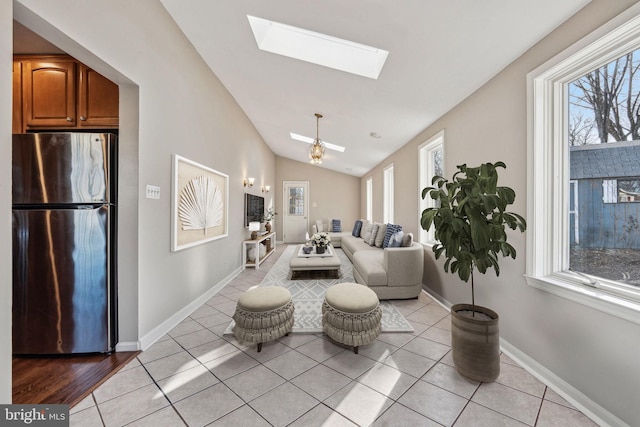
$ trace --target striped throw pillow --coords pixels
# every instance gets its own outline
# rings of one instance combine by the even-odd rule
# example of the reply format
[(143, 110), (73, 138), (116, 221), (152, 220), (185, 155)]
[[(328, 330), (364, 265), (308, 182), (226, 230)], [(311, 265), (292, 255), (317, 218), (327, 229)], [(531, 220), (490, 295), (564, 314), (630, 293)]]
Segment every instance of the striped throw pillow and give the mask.
[(391, 238), (391, 236), (397, 232), (402, 230), (402, 226), (400, 225), (391, 224), (387, 224), (386, 231), (383, 243), (383, 248), (385, 248), (389, 246), (389, 242)]
[(340, 232), (342, 231), (341, 226), (341, 220), (339, 219), (332, 219), (332, 232)]

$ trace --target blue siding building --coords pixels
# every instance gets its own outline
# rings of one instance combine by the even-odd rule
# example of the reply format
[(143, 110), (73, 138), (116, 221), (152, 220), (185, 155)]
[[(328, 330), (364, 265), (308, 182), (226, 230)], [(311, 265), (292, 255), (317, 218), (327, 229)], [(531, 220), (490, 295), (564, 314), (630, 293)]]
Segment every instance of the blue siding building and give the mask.
[(640, 249), (640, 141), (619, 142), (570, 147), (570, 234), (571, 247), (594, 248), (623, 248)]

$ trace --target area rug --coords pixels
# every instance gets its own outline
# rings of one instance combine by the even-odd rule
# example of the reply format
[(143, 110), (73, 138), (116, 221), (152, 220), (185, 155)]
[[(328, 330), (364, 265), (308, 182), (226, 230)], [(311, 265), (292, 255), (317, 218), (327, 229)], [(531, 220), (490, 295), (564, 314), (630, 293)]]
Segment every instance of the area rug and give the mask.
[[(352, 265), (350, 261), (340, 248), (336, 248), (336, 255), (341, 259), (341, 277), (337, 279), (321, 278), (289, 280), (289, 260), (293, 256), (297, 246), (289, 245), (267, 274), (259, 286), (281, 286), (287, 288), (291, 293), (295, 307), (294, 322), (292, 333), (302, 333), (306, 334), (322, 332), (322, 314), (321, 309), (326, 289), (335, 284), (345, 282), (354, 282)], [(413, 327), (396, 308), (389, 301), (381, 301), (380, 306), (382, 310), (382, 332), (413, 332)], [(233, 322), (225, 330), (224, 334), (232, 334)]]

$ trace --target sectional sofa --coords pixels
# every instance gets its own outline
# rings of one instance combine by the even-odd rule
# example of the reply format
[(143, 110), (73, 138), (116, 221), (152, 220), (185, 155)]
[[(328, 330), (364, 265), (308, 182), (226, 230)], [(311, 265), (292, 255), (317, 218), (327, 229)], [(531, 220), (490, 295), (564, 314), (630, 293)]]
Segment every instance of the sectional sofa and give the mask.
[[(329, 233), (332, 245), (341, 248), (353, 264), (353, 272), (356, 282), (366, 285), (376, 293), (379, 299), (403, 299), (416, 298), (421, 293), (424, 262), (424, 249), (421, 244), (413, 242), (411, 233), (394, 233), (390, 235), (397, 240), (390, 243), (385, 241), (387, 224), (364, 221), (359, 232), (355, 229), (348, 231), (332, 231), (331, 222), (317, 221), (313, 228), (313, 233), (320, 229)], [(375, 237), (371, 237), (372, 228), (376, 229)], [(397, 238), (403, 239), (400, 243)], [(394, 244), (399, 246), (390, 247)]]

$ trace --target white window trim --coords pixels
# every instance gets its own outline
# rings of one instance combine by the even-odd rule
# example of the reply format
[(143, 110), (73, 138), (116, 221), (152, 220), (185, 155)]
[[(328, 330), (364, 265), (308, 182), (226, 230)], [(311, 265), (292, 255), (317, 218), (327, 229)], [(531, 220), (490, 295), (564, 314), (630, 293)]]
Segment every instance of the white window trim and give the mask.
[(431, 186), (431, 182), (432, 178), (435, 174), (435, 168), (432, 159), (432, 153), (438, 149), (442, 150), (443, 163), (445, 158), (444, 151), (444, 139), (445, 131), (442, 130), (420, 145), (418, 149), (419, 155), (419, 194), (418, 231), (419, 229), (418, 242), (426, 246), (430, 247), (436, 244), (437, 242), (434, 236), (434, 230), (432, 226), (429, 231), (422, 229), (421, 224), (421, 216), (424, 209), (434, 206), (433, 200), (427, 196), (424, 200), (422, 197), (422, 190), (426, 187)]
[(383, 169), (383, 179), (384, 183), (383, 196), (383, 223), (394, 223), (394, 170), (393, 163), (392, 163)]
[(366, 180), (366, 219), (370, 221), (372, 221), (373, 211), (373, 204), (372, 200), (373, 192), (373, 179), (374, 178), (370, 177)]
[(528, 156), (527, 213), (528, 217), (526, 278), (529, 285), (621, 318), (640, 324), (640, 299), (637, 290), (603, 279), (562, 271), (569, 263), (568, 207), (565, 202), (569, 196), (569, 157), (565, 139), (568, 113), (566, 108), (567, 88), (568, 84), (592, 70), (606, 64), (627, 52), (640, 47), (640, 4), (631, 8), (532, 72), (527, 77), (528, 119)]

